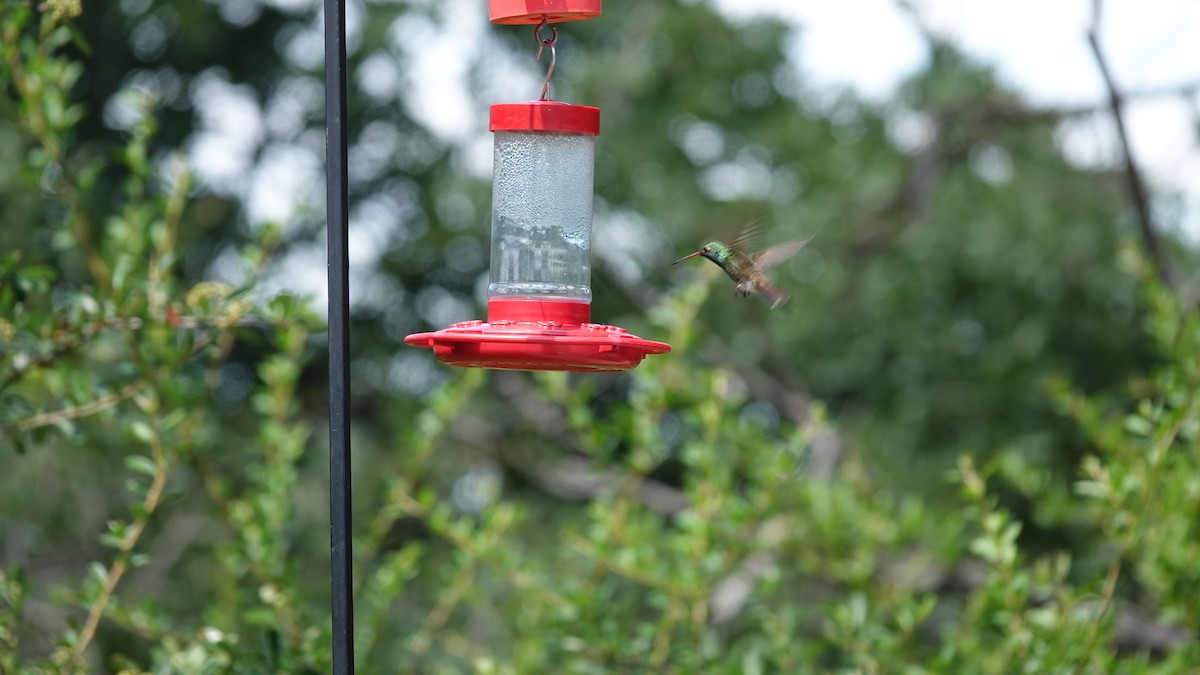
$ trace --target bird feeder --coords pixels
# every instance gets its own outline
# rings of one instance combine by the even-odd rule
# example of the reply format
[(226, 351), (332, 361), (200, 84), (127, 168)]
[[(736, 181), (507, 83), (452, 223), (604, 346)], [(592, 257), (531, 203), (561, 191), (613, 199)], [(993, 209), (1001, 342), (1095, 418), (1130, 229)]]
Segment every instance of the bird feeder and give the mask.
[(550, 78), (554, 68), (554, 37), (542, 38), (541, 31), (547, 24), (595, 17), (600, 15), (600, 0), (489, 0), (490, 20), (498, 24), (537, 24), (538, 56), (549, 46), (552, 58), (540, 100), (491, 106), (489, 127), (494, 134), (493, 200), (491, 231), (491, 258), (487, 319), (462, 322), (437, 332), (408, 335), (405, 340), (408, 345), (431, 348), (439, 361), (456, 366), (520, 370), (621, 371), (636, 367), (648, 354), (668, 353), (670, 345), (638, 338), (619, 327), (590, 322), (591, 227), (592, 223), (594, 146), (599, 130), (599, 109), (553, 101), (548, 98)]

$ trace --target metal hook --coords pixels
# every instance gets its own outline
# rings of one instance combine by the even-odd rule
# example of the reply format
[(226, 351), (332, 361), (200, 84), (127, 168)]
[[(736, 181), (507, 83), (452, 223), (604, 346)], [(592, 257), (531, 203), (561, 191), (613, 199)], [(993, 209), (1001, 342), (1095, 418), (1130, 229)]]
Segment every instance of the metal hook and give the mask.
[(540, 100), (544, 101), (548, 100), (550, 83), (556, 64), (556, 51), (554, 46), (558, 36), (558, 31), (555, 26), (551, 26), (552, 34), (551, 38), (543, 38), (541, 35), (541, 30), (549, 24), (547, 16), (543, 16), (542, 20), (535, 29), (535, 38), (539, 45), (537, 55), (535, 60), (539, 62), (544, 49), (550, 47), (551, 57), (550, 64), (541, 93)]

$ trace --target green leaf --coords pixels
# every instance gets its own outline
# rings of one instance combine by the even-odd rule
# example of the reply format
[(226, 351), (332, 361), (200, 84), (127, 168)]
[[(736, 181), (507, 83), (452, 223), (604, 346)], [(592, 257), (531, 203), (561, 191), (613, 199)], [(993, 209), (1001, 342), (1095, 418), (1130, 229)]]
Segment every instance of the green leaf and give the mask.
[(154, 433), (151, 427), (145, 422), (139, 420), (131, 423), (129, 427), (130, 431), (134, 438), (144, 443), (149, 444), (154, 440)]
[(158, 470), (153, 460), (148, 457), (140, 455), (129, 455), (125, 457), (125, 464), (127, 468), (135, 472), (149, 476), (153, 476), (157, 474)]
[(1140, 437), (1148, 437), (1152, 435), (1153, 431), (1153, 425), (1150, 421), (1143, 417), (1138, 415), (1127, 415), (1124, 421), (1124, 428), (1131, 433)]
[(89, 566), (89, 571), (93, 579), (103, 585), (107, 581), (108, 571), (105, 566), (98, 562), (92, 562)]

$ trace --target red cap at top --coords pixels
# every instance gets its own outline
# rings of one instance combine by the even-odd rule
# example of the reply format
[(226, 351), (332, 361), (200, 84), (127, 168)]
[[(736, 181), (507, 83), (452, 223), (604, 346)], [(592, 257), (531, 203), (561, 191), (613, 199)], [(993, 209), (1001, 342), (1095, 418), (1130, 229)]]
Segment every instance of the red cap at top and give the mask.
[(553, 131), (599, 135), (599, 109), (594, 107), (573, 105), (560, 102), (536, 100), (527, 102), (491, 105), (490, 131)]
[(488, 0), (490, 22), (497, 24), (538, 24), (545, 18), (550, 23), (556, 23), (594, 18), (601, 15), (601, 0)]

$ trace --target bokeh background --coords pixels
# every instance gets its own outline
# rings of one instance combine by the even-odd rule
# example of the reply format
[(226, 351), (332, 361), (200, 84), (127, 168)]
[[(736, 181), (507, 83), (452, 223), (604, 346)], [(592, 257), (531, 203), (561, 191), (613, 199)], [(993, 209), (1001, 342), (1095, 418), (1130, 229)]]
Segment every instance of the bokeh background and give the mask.
[[(593, 238), (593, 318), (673, 344), (631, 374), (561, 376), (455, 371), (402, 339), (484, 315), (489, 253), (491, 139), (486, 129), (489, 104), (537, 98), (543, 75), (531, 29), (487, 24), (483, 0), (348, 3), (354, 516), (360, 530), (356, 552), (362, 672), (898, 672), (895, 663), (935, 671), (1014, 672), (1015, 664), (1180, 668), (1198, 651), (1196, 609), (1186, 609), (1186, 553), (1153, 550), (1137, 568), (1137, 549), (1152, 537), (1110, 530), (1118, 514), (1152, 522), (1150, 494), (1181, 499), (1176, 516), (1196, 515), (1195, 489), (1154, 484), (1157, 463), (1111, 510), (1081, 506), (1080, 478), (1096, 455), (1131, 466), (1187, 442), (1195, 462), (1195, 386), (1186, 369), (1172, 379), (1151, 375), (1187, 360), (1187, 340), (1162, 337), (1195, 315), (1200, 240), (1200, 7), (1184, 2), (607, 2), (603, 18), (560, 26), (552, 98), (600, 107)], [(0, 137), (12, 149), (0, 170), (0, 246), (38, 264), (53, 282), (20, 281), (18, 262), (5, 263), (10, 288), (44, 294), (42, 333), (24, 323), (23, 294), (9, 298), (1, 560), (29, 600), (16, 603), (10, 664), (98, 672), (322, 672), (328, 665), (323, 44), (320, 8), (311, 0), (88, 0), (54, 53), (82, 66), (65, 91), (80, 108), (53, 153), (22, 102), (39, 95), (20, 74), (42, 67), (12, 40)], [(130, 417), (161, 414), (127, 396), (101, 413), (25, 434), (32, 417), (138, 381), (139, 348), (89, 341), (26, 377), (30, 346), (56, 340), (54, 312), (92, 296), (104, 319), (96, 330), (137, 341), (141, 325), (218, 327), (214, 353), (189, 347), (155, 391), (196, 420), (176, 449)], [(746, 224), (761, 222), (763, 245), (816, 233), (815, 241), (771, 274), (792, 299), (778, 310), (736, 295), (709, 263), (671, 267), (669, 262)], [(137, 548), (146, 564), (120, 578), (114, 601), (78, 579), (112, 580), (111, 552), (97, 539), (140, 493), (126, 493), (131, 436), (178, 494), (157, 507)], [(126, 264), (153, 282), (133, 303), (98, 275), (71, 214), (88, 214), (101, 256), (116, 261), (123, 241), (161, 247)], [(1151, 429), (1105, 456), (1106, 420), (1134, 409), (1140, 398), (1162, 415), (1142, 414)], [(157, 207), (178, 227), (157, 306), (163, 238), (152, 233)], [(72, 166), (99, 165), (82, 197), (55, 187)], [(82, 657), (52, 656), (81, 643), (77, 626), (100, 603), (97, 637), (85, 639)], [(1196, 546), (1194, 531), (1163, 533), (1159, 543)], [(145, 192), (146, 237), (129, 207)], [(1119, 100), (1129, 144), (1121, 144), (1111, 99)], [(1148, 196), (1142, 203), (1130, 193), (1129, 164)], [(172, 185), (190, 176), (172, 217)], [(8, 35), (33, 40), (31, 23)]]

